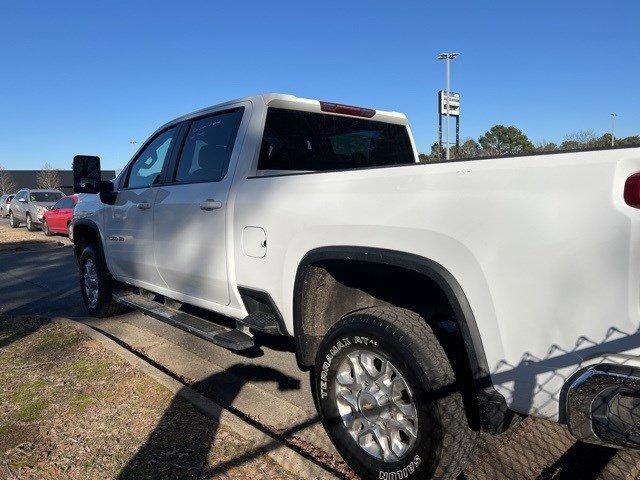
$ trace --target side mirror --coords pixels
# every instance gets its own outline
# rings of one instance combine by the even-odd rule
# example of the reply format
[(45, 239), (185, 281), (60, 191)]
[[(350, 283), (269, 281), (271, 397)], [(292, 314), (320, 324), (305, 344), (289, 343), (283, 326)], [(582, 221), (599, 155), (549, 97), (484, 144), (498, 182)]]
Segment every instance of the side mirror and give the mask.
[(101, 177), (100, 158), (96, 156), (78, 155), (73, 158), (74, 193), (86, 193), (97, 194), (101, 192)]

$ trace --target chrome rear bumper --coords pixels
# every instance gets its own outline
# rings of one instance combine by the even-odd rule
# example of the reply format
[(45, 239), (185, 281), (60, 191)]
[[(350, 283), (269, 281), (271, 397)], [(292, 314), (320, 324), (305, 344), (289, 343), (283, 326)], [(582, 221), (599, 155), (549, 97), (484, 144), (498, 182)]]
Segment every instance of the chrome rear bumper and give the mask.
[(567, 390), (566, 403), (566, 417), (568, 426), (573, 436), (581, 441), (614, 447), (623, 447), (640, 448), (640, 368), (611, 364), (601, 364), (588, 367), (573, 380)]

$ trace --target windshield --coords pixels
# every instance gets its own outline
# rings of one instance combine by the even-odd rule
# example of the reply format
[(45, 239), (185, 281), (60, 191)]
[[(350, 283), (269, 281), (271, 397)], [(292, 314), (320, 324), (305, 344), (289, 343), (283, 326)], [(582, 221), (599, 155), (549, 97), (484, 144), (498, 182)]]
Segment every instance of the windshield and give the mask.
[(60, 192), (30, 192), (30, 201), (35, 202), (55, 202), (60, 199), (64, 195)]
[(261, 147), (258, 169), (280, 170), (323, 171), (416, 163), (407, 126), (359, 118), (273, 108), (269, 108)]

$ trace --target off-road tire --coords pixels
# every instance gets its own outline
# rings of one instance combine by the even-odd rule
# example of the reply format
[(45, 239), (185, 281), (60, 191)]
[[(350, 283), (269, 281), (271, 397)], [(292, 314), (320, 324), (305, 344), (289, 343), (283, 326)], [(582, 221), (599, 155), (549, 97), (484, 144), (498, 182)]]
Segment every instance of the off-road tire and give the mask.
[[(428, 478), (455, 479), (475, 453), (479, 435), (469, 425), (455, 373), (443, 348), (424, 318), (410, 310), (389, 306), (364, 309), (346, 316), (329, 330), (319, 348), (312, 378), (313, 392), (324, 427), (341, 455), (361, 477), (375, 479), (424, 479)], [(417, 411), (417, 438), (409, 451), (396, 462), (385, 462), (364, 451), (351, 436), (344, 425), (337, 409), (335, 379), (339, 365), (348, 353), (361, 348), (369, 349), (391, 361), (412, 391)]]
[(26, 215), (26, 222), (27, 230), (31, 232), (38, 230), (38, 228), (34, 222), (33, 221), (30, 214), (28, 212)]
[[(80, 256), (79, 264), (80, 272), (80, 288), (85, 306), (87, 310), (92, 316), (100, 318), (110, 317), (121, 313), (126, 310), (123, 306), (113, 300), (112, 294), (117, 283), (110, 274), (108, 270), (100, 249), (94, 244), (88, 244), (84, 248)], [(90, 305), (85, 288), (84, 269), (88, 259), (92, 259), (97, 271), (98, 283), (98, 300), (96, 306), (92, 308)]]
[(9, 215), (10, 225), (11, 228), (17, 228), (20, 226), (20, 222), (17, 220), (13, 214), (14, 213), (10, 211)]
[(43, 233), (44, 231), (45, 236), (52, 236), (53, 234), (49, 228), (46, 219), (43, 219), (42, 227)]

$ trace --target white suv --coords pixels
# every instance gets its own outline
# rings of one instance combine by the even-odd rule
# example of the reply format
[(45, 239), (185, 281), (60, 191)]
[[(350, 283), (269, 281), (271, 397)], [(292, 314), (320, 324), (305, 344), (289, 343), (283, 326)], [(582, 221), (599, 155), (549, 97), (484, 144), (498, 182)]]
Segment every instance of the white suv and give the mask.
[(16, 193), (10, 204), (9, 209), (10, 226), (15, 229), (22, 223), (26, 223), (28, 231), (34, 231), (40, 228), (45, 211), (63, 197), (64, 193), (58, 190), (36, 189), (22, 189)]

